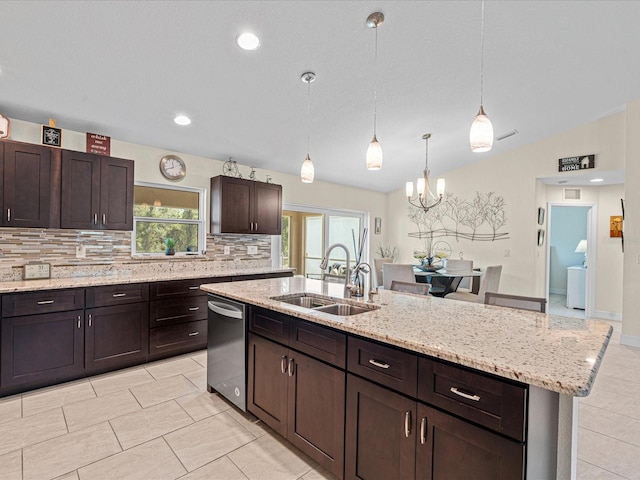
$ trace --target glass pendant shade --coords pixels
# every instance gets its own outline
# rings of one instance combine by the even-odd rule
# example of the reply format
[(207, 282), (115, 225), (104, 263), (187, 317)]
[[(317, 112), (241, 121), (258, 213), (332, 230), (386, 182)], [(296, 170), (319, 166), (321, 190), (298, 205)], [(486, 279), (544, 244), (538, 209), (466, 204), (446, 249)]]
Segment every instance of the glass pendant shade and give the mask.
[(406, 196), (408, 197), (412, 197), (413, 195), (413, 182), (406, 182)]
[(417, 179), (417, 183), (416, 188), (417, 192), (416, 192), (418, 196), (424, 198), (425, 196), (425, 190), (426, 182), (424, 177)]
[(310, 157), (308, 153), (302, 165), (300, 174), (302, 183), (312, 183), (314, 179), (314, 166), (312, 161)]
[(437, 180), (436, 188), (437, 192), (437, 196), (443, 196), (445, 192), (445, 179), (441, 178), (440, 178), (438, 179)]
[(492, 149), (494, 137), (492, 123), (484, 111), (482, 105), (481, 105), (478, 113), (471, 126), (470, 133), (470, 147), (473, 152), (486, 152)]
[(368, 170), (380, 170), (382, 166), (383, 156), (382, 152), (381, 147), (375, 135), (374, 135), (372, 140), (367, 150), (366, 157), (366, 165)]

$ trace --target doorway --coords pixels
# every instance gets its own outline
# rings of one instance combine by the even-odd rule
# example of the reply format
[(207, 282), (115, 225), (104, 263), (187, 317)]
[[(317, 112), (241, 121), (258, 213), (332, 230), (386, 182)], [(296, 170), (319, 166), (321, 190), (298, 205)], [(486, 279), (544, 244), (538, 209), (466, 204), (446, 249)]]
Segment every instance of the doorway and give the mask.
[[(282, 266), (296, 269), (296, 275), (302, 275), (308, 278), (320, 279), (323, 272), (318, 268), (328, 246), (334, 243), (342, 243), (348, 248), (353, 267), (357, 253), (361, 248), (360, 244), (364, 227), (368, 219), (368, 213), (344, 210), (322, 209), (314, 207), (291, 205), (283, 205), (283, 227), (280, 245), (281, 249)], [(333, 249), (328, 264), (342, 274), (343, 268), (346, 263), (346, 255), (342, 249)], [(362, 247), (362, 260), (366, 261), (368, 257), (368, 238)]]
[(547, 209), (549, 213), (547, 222), (548, 232), (546, 276), (546, 289), (549, 313), (573, 317), (588, 318), (593, 316), (595, 304), (596, 261), (589, 262), (589, 258), (595, 259), (597, 234), (596, 229), (596, 204), (549, 203)]

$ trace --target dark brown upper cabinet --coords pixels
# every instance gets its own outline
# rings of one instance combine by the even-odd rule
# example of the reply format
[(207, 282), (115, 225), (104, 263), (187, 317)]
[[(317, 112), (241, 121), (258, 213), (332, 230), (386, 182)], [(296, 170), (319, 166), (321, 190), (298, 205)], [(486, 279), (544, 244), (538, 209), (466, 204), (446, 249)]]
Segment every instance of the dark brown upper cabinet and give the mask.
[(38, 145), (14, 142), (0, 142), (0, 208), (2, 212), (0, 226), (14, 227), (58, 228), (60, 224), (59, 211), (60, 201), (60, 164), (59, 151)]
[(282, 186), (269, 183), (241, 179), (225, 176), (211, 177), (211, 212), (210, 233), (215, 234), (231, 233), (244, 234), (258, 234), (277, 235), (281, 234), (282, 199)]
[(133, 199), (134, 161), (78, 152), (62, 150), (61, 217), (61, 228), (88, 229), (133, 230)]

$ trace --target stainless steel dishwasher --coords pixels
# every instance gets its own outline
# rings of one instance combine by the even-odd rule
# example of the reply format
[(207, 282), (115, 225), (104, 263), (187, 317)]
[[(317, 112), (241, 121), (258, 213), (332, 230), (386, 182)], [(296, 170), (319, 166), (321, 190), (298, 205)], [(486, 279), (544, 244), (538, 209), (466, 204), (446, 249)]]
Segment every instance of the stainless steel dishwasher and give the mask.
[(207, 360), (207, 383), (209, 392), (216, 391), (225, 397), (243, 411), (246, 411), (246, 354), (245, 350), (246, 342), (245, 337), (246, 305), (209, 293), (208, 298), (208, 337)]

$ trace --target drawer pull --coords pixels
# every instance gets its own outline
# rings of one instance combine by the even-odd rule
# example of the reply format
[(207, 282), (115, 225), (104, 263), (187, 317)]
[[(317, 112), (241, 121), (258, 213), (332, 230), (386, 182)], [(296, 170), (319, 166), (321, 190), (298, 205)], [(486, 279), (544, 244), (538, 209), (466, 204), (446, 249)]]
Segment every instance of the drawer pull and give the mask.
[(281, 357), (281, 373), (284, 374), (287, 372), (287, 357), (286, 355)]
[(390, 365), (386, 363), (383, 363), (377, 360), (373, 359), (369, 359), (369, 362), (370, 364), (380, 368), (386, 369), (390, 368)]
[(187, 310), (192, 311), (196, 311), (200, 309), (200, 307), (189, 307), (189, 309)]
[(451, 387), (450, 390), (453, 393), (466, 399), (474, 401), (480, 401), (480, 396), (473, 394), (469, 394), (459, 390), (458, 389), (457, 387)]
[(195, 336), (199, 335), (199, 332), (191, 332), (193, 333), (189, 333), (188, 336)]
[(410, 431), (411, 413), (412, 412), (408, 411), (405, 413), (404, 428), (405, 437), (409, 437), (411, 432)]
[(197, 286), (189, 286), (188, 289), (191, 290), (197, 290), (201, 287)]
[(294, 375), (294, 371), (295, 365), (294, 359), (289, 359), (287, 372), (290, 377)]
[(43, 301), (38, 301), (37, 304), (40, 305), (46, 305), (53, 304), (54, 302), (54, 300), (47, 300)]
[(124, 297), (128, 294), (124, 293), (116, 293), (111, 296), (115, 298), (120, 297)]
[(426, 442), (426, 438), (427, 418), (425, 417), (424, 416), (421, 420), (420, 433), (420, 442), (423, 446)]

